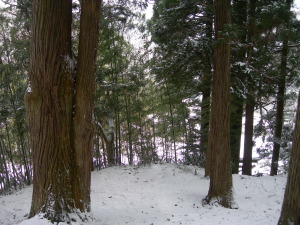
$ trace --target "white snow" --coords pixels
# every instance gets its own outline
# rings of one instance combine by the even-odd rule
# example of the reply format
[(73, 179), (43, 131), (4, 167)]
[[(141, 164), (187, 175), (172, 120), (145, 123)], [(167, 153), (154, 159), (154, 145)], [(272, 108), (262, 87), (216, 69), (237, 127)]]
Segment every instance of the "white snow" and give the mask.
[[(277, 224), (281, 208), (286, 180), (286, 176), (265, 177), (254, 177), (237, 175), (233, 175), (234, 191), (235, 201), (239, 208), (237, 209), (227, 209), (219, 206), (211, 205), (202, 206), (202, 199), (206, 196), (209, 186), (209, 179), (203, 178), (204, 170), (191, 166), (183, 166), (171, 164), (158, 164), (144, 167), (114, 167), (92, 172), (92, 185), (91, 190), (92, 206), (92, 215), (94, 219), (84, 224), (119, 225), (169, 225), (167, 224), (197, 225), (201, 224), (210, 225), (222, 224), (223, 225), (266, 225)], [(28, 220), (26, 217), (30, 209), (32, 187), (28, 187), (11, 195), (4, 196), (0, 196), (0, 224), (7, 225), (15, 224), (30, 225), (37, 225), (52, 224), (38, 216)], [(82, 222), (74, 222), (70, 224), (76, 225), (83, 224)], [(194, 174), (196, 169), (197, 175)]]

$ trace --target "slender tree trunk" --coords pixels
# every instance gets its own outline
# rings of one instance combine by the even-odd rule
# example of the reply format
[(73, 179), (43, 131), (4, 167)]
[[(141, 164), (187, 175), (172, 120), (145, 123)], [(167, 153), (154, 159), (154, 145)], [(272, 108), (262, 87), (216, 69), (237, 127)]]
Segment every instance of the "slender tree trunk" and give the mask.
[[(210, 98), (211, 75), (209, 74), (207, 74), (205, 79), (209, 79), (206, 82), (205, 87), (207, 84), (208, 88), (202, 92), (201, 114), (201, 120), (200, 141), (200, 154), (205, 154), (208, 161), (209, 163), (209, 157), (207, 152), (208, 142), (209, 124), (210, 106), (211, 96)], [(208, 170), (208, 165), (205, 161), (205, 172), (206, 176), (210, 175), (208, 174), (209, 168)]]
[[(284, 121), (283, 119), (284, 115), (284, 111), (285, 89), (286, 84), (287, 68), (287, 60), (289, 47), (288, 46), (288, 38), (289, 40), (288, 34), (284, 34), (283, 38), (283, 42), (281, 56), (280, 74), (280, 78), (278, 84), (278, 89), (277, 93), (276, 106), (277, 110), (276, 113), (275, 132), (273, 146), (273, 152), (271, 166), (271, 170), (270, 175), (272, 176), (277, 175), (278, 169), (278, 164), (280, 149), (280, 145), (282, 133), (282, 129)], [(287, 0), (287, 6), (290, 10), (292, 2), (291, 0)], [(287, 18), (285, 22), (285, 26), (289, 27), (289, 18)]]
[(234, 174), (238, 174), (239, 172), (240, 151), (241, 138), (242, 130), (243, 107), (243, 100), (235, 95), (233, 93), (231, 103), (232, 101), (231, 116), (231, 130), (230, 134), (231, 138), (230, 139), (231, 149), (232, 169), (232, 173)]
[(105, 152), (105, 147), (103, 137), (101, 140), (103, 152), (103, 161), (105, 169), (107, 166), (107, 158), (108, 158), (106, 153)]
[(289, 168), (288, 177), (281, 213), (278, 223), (278, 225), (289, 225), (291, 224), (296, 225), (300, 225), (300, 93), (299, 91), (298, 102), (298, 107), (296, 119), (296, 125), (295, 125), (293, 141), (291, 156)]
[(98, 131), (102, 139), (102, 143), (104, 147), (104, 143), (105, 144), (105, 148), (103, 147), (103, 151), (105, 156), (105, 150), (106, 152), (108, 165), (111, 166), (115, 165), (114, 148), (114, 142), (115, 138), (114, 131), (114, 121), (112, 117), (112, 115), (109, 116), (111, 116), (108, 120), (108, 132), (106, 133), (103, 127), (100, 123), (96, 123), (97, 125)]
[[(232, 173), (235, 174), (239, 173), (240, 148), (242, 131), (242, 123), (244, 102), (243, 98), (236, 93), (233, 92), (231, 102), (232, 102), (231, 107), (231, 118), (230, 125), (231, 123), (230, 143), (231, 149), (232, 169)], [(234, 23), (238, 25), (241, 28), (243, 28), (247, 22), (247, 12), (248, 0), (233, 0), (233, 12), (234, 16), (232, 18)], [(233, 57), (235, 60), (235, 62), (244, 62), (246, 59), (246, 49), (242, 47), (237, 50), (238, 51), (233, 52)], [(241, 71), (234, 74), (232, 74), (232, 88), (238, 81), (235, 80), (235, 78), (238, 80), (244, 80), (246, 75)], [(242, 44), (246, 44), (247, 35), (245, 31), (242, 36), (238, 39)]]
[(163, 129), (164, 133), (164, 141), (165, 139), (164, 143), (165, 155), (167, 164), (169, 161), (169, 153), (168, 142), (167, 131), (166, 122), (164, 121), (163, 127), (164, 131)]
[[(0, 159), (3, 163), (4, 171), (6, 179), (6, 183), (5, 181), (4, 184), (7, 184), (9, 190), (11, 188), (11, 184), (10, 179), (8, 168), (6, 164), (6, 161), (4, 149), (0, 141)], [(4, 186), (4, 190), (6, 189)], [(1, 172), (3, 173), (2, 170)]]
[(142, 164), (146, 164), (146, 157), (144, 145), (144, 139), (143, 130), (143, 126), (141, 116), (141, 112), (138, 113), (139, 126), (140, 126), (139, 130), (139, 134), (140, 138), (139, 136), (140, 147), (141, 153), (140, 151), (141, 157), (140, 155), (141, 162)]
[(118, 111), (118, 116), (117, 114), (118, 120), (118, 130), (117, 128), (118, 134), (118, 145), (119, 147), (117, 151), (118, 151), (117, 164), (120, 165), (121, 165), (122, 161), (122, 151), (121, 136), (121, 124), (120, 115), (120, 111)]
[[(151, 126), (152, 128), (153, 145), (153, 148), (156, 155), (157, 157), (156, 142), (156, 135), (155, 124), (155, 120), (154, 122), (155, 118), (153, 116), (151, 123), (152, 122)], [(155, 115), (154, 113), (153, 115)], [(155, 160), (157, 160), (156, 158)]]
[[(246, 115), (245, 128), (244, 155), (243, 162), (242, 173), (246, 175), (251, 175), (252, 171), (252, 158), (253, 136), (253, 121), (255, 104), (255, 100), (253, 96), (255, 91), (253, 88), (253, 82), (250, 75), (247, 78), (247, 86), (248, 90), (246, 102)], [(248, 41), (253, 43), (253, 39), (255, 34), (255, 23), (256, 19), (255, 16), (256, 4), (257, 0), (251, 0), (249, 4), (249, 12), (248, 35)], [(252, 59), (253, 47), (248, 48), (247, 58), (248, 64), (250, 64)]]
[(96, 169), (99, 170), (101, 169), (101, 161), (102, 161), (101, 159), (102, 155), (101, 157), (100, 146), (100, 137), (97, 135), (96, 134), (95, 141), (95, 146), (96, 144), (95, 149), (96, 165)]
[(244, 150), (243, 163), (242, 170), (242, 174), (245, 175), (251, 175), (252, 173), (252, 158), (253, 138), (253, 127), (254, 109), (253, 98), (254, 97), (250, 96), (247, 101), (246, 108), (246, 113), (245, 120), (246, 118), (245, 127), (245, 131)]
[(126, 93), (125, 98), (125, 105), (127, 121), (128, 139), (129, 157), (129, 165), (132, 165), (133, 163), (133, 152), (132, 135), (132, 131), (131, 112), (131, 108), (130, 95), (129, 97)]
[(29, 185), (31, 184), (31, 178), (29, 166), (27, 152), (26, 154), (26, 149), (24, 145), (24, 138), (23, 134), (19, 134), (18, 137), (19, 135), (19, 140), (20, 144), (19, 148), (21, 148), (23, 161), (24, 165), (25, 172), (26, 184)]
[[(7, 125), (7, 121), (5, 121), (6, 133), (8, 144), (7, 148), (9, 152), (9, 154), (8, 154), (10, 159), (13, 171), (16, 177), (18, 182), (20, 182), (19, 176), (18, 173), (15, 168), (14, 162), (14, 158), (12, 152), (11, 140), (9, 132)], [(3, 147), (5, 147), (3, 139), (1, 139), (1, 140)], [(26, 178), (25, 179), (26, 181)]]
[[(118, 144), (118, 133), (119, 135), (118, 129), (118, 125), (119, 121), (118, 120), (118, 115), (117, 117), (116, 115), (115, 122), (115, 126), (116, 130), (115, 135), (115, 145), (114, 145), (115, 147), (113, 149), (113, 158), (114, 160), (113, 165), (117, 164), (118, 154), (119, 145)], [(118, 113), (118, 109), (116, 109), (115, 114), (117, 115)], [(119, 103), (117, 101), (116, 106), (117, 108)]]
[(214, 69), (212, 93), (211, 118), (210, 123), (210, 129), (208, 147), (208, 151), (210, 151), (211, 157), (209, 175), (210, 173), (210, 186), (207, 197), (204, 201), (208, 203), (214, 201), (226, 208), (233, 208), (232, 182), (230, 152), (230, 54), (231, 56), (230, 49), (229, 40), (224, 39), (221, 34), (224, 26), (230, 23), (230, 0), (214, 0), (215, 16), (215, 21), (216, 45), (214, 55)]
[(273, 152), (271, 166), (271, 171), (270, 175), (272, 176), (277, 175), (278, 169), (278, 164), (280, 149), (283, 123), (284, 109), (285, 87), (286, 74), (287, 64), (287, 59), (288, 45), (287, 47), (288, 42), (284, 40), (283, 45), (282, 53), (281, 66), (281, 77), (277, 94), (277, 98), (276, 102), (277, 108), (276, 114), (275, 131), (273, 146)]
[[(171, 119), (172, 136), (173, 142), (174, 153), (175, 159), (175, 163), (177, 163), (177, 151), (176, 147), (175, 132), (174, 119), (173, 112), (173, 108), (171, 103), (169, 103), (169, 108)], [(170, 100), (170, 95), (169, 97), (169, 102)]]
[[(20, 123), (21, 122), (17, 121), (17, 135), (18, 149), (21, 149), (21, 154), (25, 171), (25, 173), (24, 175), (26, 184), (29, 185), (31, 184), (31, 179), (29, 167), (28, 163), (28, 159), (24, 145), (24, 136), (22, 133), (22, 124), (20, 127)], [(14, 97), (12, 87), (10, 84), (8, 87), (8, 91), (10, 95), (10, 99), (11, 103), (14, 113), (15, 120), (19, 120), (17, 118), (17, 106), (16, 106)], [(7, 123), (7, 121), (6, 120), (5, 125), (6, 129), (8, 138), (9, 138), (9, 131)]]
[[(200, 154), (204, 154), (206, 159), (205, 161), (205, 176), (209, 176), (209, 165), (206, 161), (209, 162), (210, 158), (207, 151), (208, 143), (209, 124), (210, 112), (211, 96), (212, 70), (212, 61), (213, 55), (211, 48), (207, 49), (205, 54), (206, 58), (204, 62), (205, 64), (205, 69), (204, 74), (202, 80), (202, 91), (201, 114), (201, 119), (200, 142)], [(205, 15), (207, 19), (205, 23), (205, 34), (207, 39), (212, 42), (213, 36), (213, 1), (206, 1), (207, 6), (206, 8)]]

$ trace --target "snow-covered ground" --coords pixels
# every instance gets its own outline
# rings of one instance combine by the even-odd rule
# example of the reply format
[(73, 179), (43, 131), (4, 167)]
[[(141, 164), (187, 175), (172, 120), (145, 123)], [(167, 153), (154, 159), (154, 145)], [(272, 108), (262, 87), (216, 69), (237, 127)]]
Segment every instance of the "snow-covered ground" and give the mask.
[[(209, 180), (203, 177), (204, 171), (196, 167), (188, 166), (182, 166), (170, 164), (159, 164), (143, 167), (115, 167), (92, 172), (92, 215), (94, 219), (84, 224), (111, 225), (140, 225), (144, 224), (149, 225), (197, 225), (201, 224), (210, 225), (269, 225), (277, 224), (281, 208), (286, 180), (286, 176), (264, 177), (253, 177), (237, 175), (233, 175), (234, 190), (234, 194), (238, 209), (226, 209), (219, 206), (202, 205), (202, 199), (206, 196), (209, 186)], [(28, 187), (12, 195), (0, 196), (0, 224), (7, 225), (15, 224), (30, 225), (52, 224), (51, 223), (38, 217), (28, 220), (26, 216), (30, 209), (32, 188)], [(71, 224), (77, 225), (82, 224), (82, 222), (75, 222)], [(197, 175), (194, 174), (196, 169)]]

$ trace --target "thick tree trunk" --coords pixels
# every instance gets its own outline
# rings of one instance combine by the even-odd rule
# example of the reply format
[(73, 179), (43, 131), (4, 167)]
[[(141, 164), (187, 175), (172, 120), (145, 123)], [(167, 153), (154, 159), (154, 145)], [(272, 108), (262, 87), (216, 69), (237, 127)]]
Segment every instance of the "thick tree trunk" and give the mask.
[(77, 173), (73, 179), (77, 181), (76, 176), (80, 177), (78, 185), (79, 186), (75, 188), (81, 198), (79, 202), (75, 202), (77, 208), (89, 211), (90, 209), (90, 185), (91, 179), (92, 143), (94, 132), (94, 126), (92, 120), (92, 114), (94, 106), (94, 99), (95, 81), (97, 45), (99, 37), (98, 29), (99, 31), (100, 6), (101, 0), (91, 0), (87, 1), (82, 1), (81, 5), (80, 28), (79, 42), (78, 59), (78, 69), (76, 77), (76, 86), (75, 101), (73, 106), (75, 111), (72, 127), (74, 131), (74, 145)]
[(216, 44), (214, 55), (214, 72), (213, 79), (212, 98), (211, 113), (210, 128), (208, 148), (211, 155), (210, 170), (209, 172), (210, 176), (210, 186), (208, 194), (204, 202), (216, 201), (221, 205), (230, 209), (233, 206), (232, 181), (230, 155), (230, 49), (229, 40), (224, 39), (221, 33), (225, 24), (230, 24), (230, 0), (214, 0), (215, 14), (215, 22)]
[(279, 220), (278, 225), (291, 225), (289, 224), (300, 225), (300, 138), (300, 93), (299, 91), (298, 102), (298, 109), (296, 119), (296, 124), (295, 126), (293, 142), (291, 156), (289, 168), (288, 178), (282, 207), (281, 214)]
[(99, 0), (83, 1), (81, 18), (82, 22), (79, 49), (79, 60), (78, 73), (75, 87), (74, 80), (74, 63), (71, 53), (72, 0), (59, 1), (45, 0), (34, 0), (33, 5), (32, 33), (30, 55), (30, 71), (29, 75), (31, 91), (25, 97), (29, 123), (31, 144), (33, 155), (33, 192), (31, 209), (29, 217), (32, 217), (39, 213), (43, 213), (45, 217), (54, 222), (70, 220), (68, 214), (74, 212), (82, 212), (89, 211), (90, 205), (91, 137), (93, 130), (91, 124), (92, 97), (94, 70), (96, 41), (98, 37), (95, 33), (97, 29), (99, 10)]
[(33, 150), (33, 192), (30, 218), (39, 213), (44, 213), (46, 217), (53, 221), (61, 221), (65, 220), (65, 213), (71, 212), (75, 206), (73, 200), (76, 194), (72, 191), (73, 183), (72, 175), (74, 171), (75, 154), (71, 142), (70, 131), (72, 118), (73, 78), (73, 72), (70, 67), (71, 53), (71, 26), (72, 0), (63, 1), (41, 0), (36, 0), (33, 4), (33, 19), (30, 58), (30, 72), (29, 76), (31, 91), (25, 96), (27, 106), (32, 152)]

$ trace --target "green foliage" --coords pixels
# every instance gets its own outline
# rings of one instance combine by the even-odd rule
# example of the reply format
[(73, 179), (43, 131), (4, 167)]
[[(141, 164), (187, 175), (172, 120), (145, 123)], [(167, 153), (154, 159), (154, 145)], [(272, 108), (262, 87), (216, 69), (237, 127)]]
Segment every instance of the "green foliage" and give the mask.
[(207, 56), (212, 54), (212, 45), (211, 36), (209, 36), (210, 28), (211, 25), (209, 7), (205, 6), (198, 1), (183, 1), (157, 1), (154, 6), (154, 15), (151, 21), (149, 21), (149, 29), (152, 35), (152, 41), (157, 45), (154, 51), (153, 64), (152, 70), (158, 80), (166, 79), (170, 83), (174, 84), (178, 87), (183, 86), (186, 88), (196, 89), (192, 86), (199, 86), (200, 79), (207, 67)]
[(30, 1), (19, 1), (15, 4), (7, 1), (9, 7), (1, 10), (0, 25), (1, 29), (0, 38), (1, 43), (0, 48), (1, 55), (0, 56), (0, 134), (1, 150), (0, 155), (6, 159), (4, 163), (0, 164), (0, 167), (6, 165), (6, 172), (10, 175), (1, 181), (1, 188), (17, 188), (25, 184), (30, 184), (31, 177), (29, 165), (30, 155), (28, 144), (28, 132), (24, 102), (24, 96), (28, 85), (27, 81), (29, 58), (28, 52), (29, 48), (29, 31), (31, 5)]

